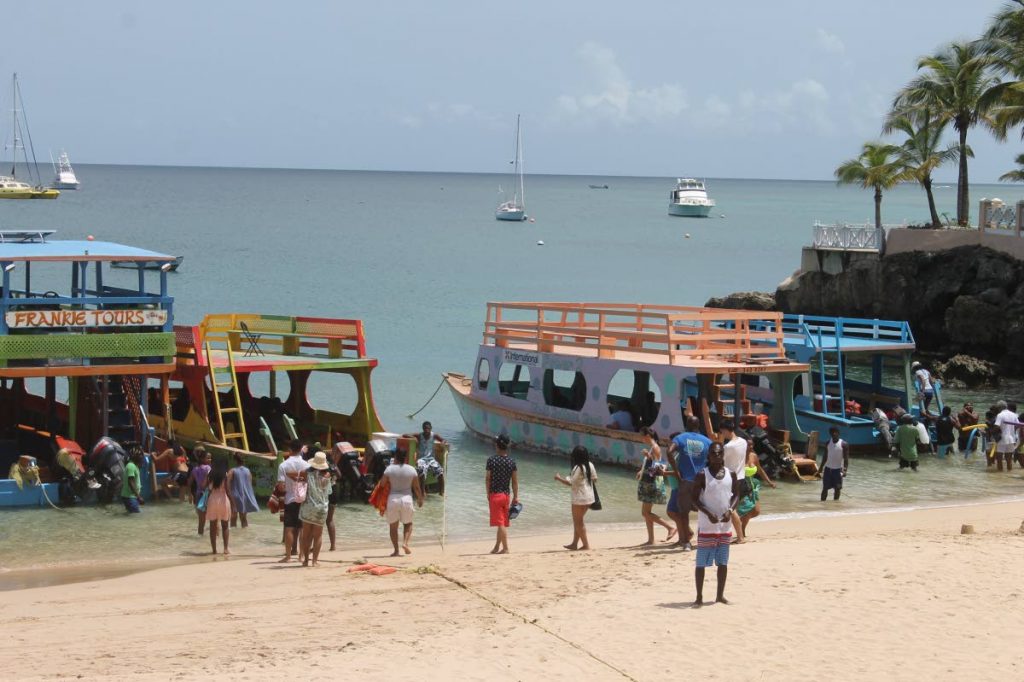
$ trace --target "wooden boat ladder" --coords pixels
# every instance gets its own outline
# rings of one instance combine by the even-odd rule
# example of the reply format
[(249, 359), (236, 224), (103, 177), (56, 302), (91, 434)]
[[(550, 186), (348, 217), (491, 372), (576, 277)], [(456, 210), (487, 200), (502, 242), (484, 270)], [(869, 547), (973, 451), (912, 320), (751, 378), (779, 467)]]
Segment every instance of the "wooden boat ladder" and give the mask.
[[(229, 441), (240, 441), (243, 450), (249, 451), (249, 446), (245, 428), (232, 349), (226, 344), (224, 349), (227, 359), (227, 366), (219, 368), (214, 364), (211, 344), (208, 340), (204, 345), (211, 386), (221, 442), (225, 445), (230, 445)], [(222, 407), (219, 391), (223, 388), (230, 388), (234, 401), (234, 407)], [(226, 432), (224, 421), (224, 414), (235, 415), (238, 431), (230, 433)], [(223, 382), (217, 382), (218, 374), (227, 375), (230, 380)]]

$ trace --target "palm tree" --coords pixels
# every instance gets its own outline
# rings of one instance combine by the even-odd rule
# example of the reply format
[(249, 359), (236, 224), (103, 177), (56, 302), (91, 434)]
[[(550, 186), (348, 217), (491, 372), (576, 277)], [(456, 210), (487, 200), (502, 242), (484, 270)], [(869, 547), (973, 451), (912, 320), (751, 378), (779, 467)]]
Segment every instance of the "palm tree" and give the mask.
[(900, 182), (913, 177), (900, 162), (900, 148), (894, 145), (880, 142), (866, 142), (863, 147), (861, 154), (856, 158), (845, 161), (834, 171), (838, 184), (855, 184), (867, 189), (874, 188), (875, 218), (875, 228), (882, 228), (881, 207), (883, 191), (890, 189)]
[(1024, 0), (1015, 0), (1005, 4), (1001, 10), (994, 16), (990, 25), (980, 40), (982, 48), (990, 60), (992, 71), (1006, 79), (994, 87), (998, 103), (993, 113), (996, 124), (994, 131), (998, 139), (1005, 139), (1008, 129), (1024, 122)]
[(1009, 182), (1015, 182), (1019, 183), (1024, 182), (1024, 154), (1020, 154), (1015, 157), (1015, 162), (1018, 166), (1018, 168), (1003, 174), (999, 178), (1000, 181)]
[(895, 98), (889, 122), (904, 115), (917, 120), (925, 110), (929, 111), (937, 123), (946, 124), (951, 123), (958, 134), (959, 168), (957, 194), (957, 220), (960, 225), (967, 225), (969, 218), (969, 197), (967, 132), (978, 124), (998, 132), (998, 126), (991, 113), (998, 104), (1003, 92), (996, 88), (999, 82), (990, 69), (993, 62), (978, 41), (951, 43), (933, 55), (921, 58), (918, 63), (919, 75), (906, 85)]
[(884, 131), (887, 134), (898, 131), (904, 133), (906, 138), (900, 147), (900, 163), (906, 171), (920, 183), (926, 193), (932, 226), (937, 227), (941, 224), (936, 208), (932, 188), (932, 172), (937, 168), (959, 157), (959, 148), (955, 143), (941, 148), (941, 143), (947, 124), (936, 119), (928, 109), (923, 109), (915, 122), (909, 115), (887, 120)]

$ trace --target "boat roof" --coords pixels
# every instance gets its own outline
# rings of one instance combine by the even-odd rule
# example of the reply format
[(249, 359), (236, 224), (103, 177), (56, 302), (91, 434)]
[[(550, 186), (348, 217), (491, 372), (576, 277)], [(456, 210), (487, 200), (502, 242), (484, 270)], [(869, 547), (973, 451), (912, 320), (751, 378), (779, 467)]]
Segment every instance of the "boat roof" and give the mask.
[(118, 243), (92, 240), (50, 240), (46, 238), (55, 232), (51, 230), (22, 230), (18, 231), (0, 231), (0, 262), (70, 261), (89, 261), (93, 262), (120, 261), (169, 262), (176, 260), (174, 256)]
[(488, 302), (483, 344), (517, 350), (606, 359), (626, 362), (687, 367), (701, 374), (802, 372), (808, 370), (808, 364), (794, 361), (786, 356), (782, 328), (782, 313), (693, 307), (611, 303)]

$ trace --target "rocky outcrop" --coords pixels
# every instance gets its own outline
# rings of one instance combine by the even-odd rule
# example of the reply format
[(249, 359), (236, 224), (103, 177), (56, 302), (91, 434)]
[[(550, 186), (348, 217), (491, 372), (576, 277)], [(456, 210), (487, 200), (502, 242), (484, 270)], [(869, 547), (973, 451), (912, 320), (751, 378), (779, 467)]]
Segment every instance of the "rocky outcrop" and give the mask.
[(753, 291), (755, 292), (741, 292), (733, 293), (723, 297), (710, 298), (705, 304), (706, 307), (715, 308), (762, 311), (774, 311), (776, 302), (774, 293)]
[(994, 387), (999, 385), (999, 375), (995, 363), (959, 353), (946, 361), (937, 363), (934, 367), (935, 372), (943, 381), (945, 385), (963, 389), (973, 389), (983, 387)]
[(777, 306), (782, 312), (903, 320), (910, 321), (919, 349), (948, 356), (962, 353), (998, 363), (1003, 370), (1019, 377), (1024, 371), (1024, 263), (1008, 255), (984, 247), (966, 246), (935, 252), (911, 252), (854, 261), (841, 273), (807, 272), (795, 274), (780, 285), (775, 296)]

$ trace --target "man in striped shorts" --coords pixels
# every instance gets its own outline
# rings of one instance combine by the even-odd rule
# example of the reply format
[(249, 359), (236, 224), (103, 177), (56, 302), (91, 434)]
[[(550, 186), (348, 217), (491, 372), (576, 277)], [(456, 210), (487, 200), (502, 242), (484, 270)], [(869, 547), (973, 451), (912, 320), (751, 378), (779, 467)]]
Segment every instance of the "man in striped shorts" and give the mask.
[(736, 474), (724, 466), (724, 449), (720, 443), (714, 443), (709, 447), (707, 467), (695, 477), (692, 488), (693, 502), (698, 510), (697, 549), (695, 574), (696, 598), (693, 607), (698, 608), (703, 605), (703, 586), (706, 568), (717, 564), (717, 590), (716, 603), (729, 604), (724, 596), (730, 547), (732, 539), (732, 517), (739, 500), (739, 494)]

